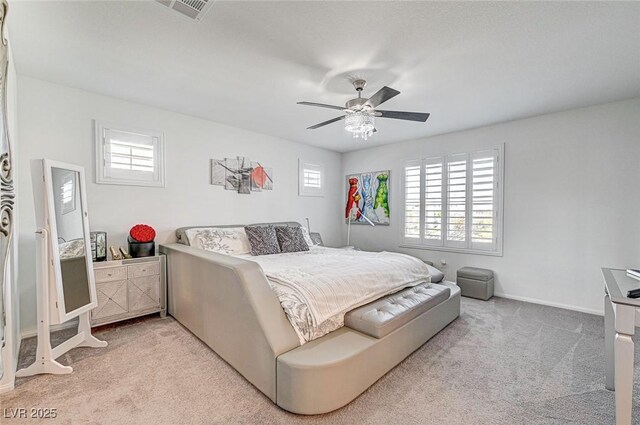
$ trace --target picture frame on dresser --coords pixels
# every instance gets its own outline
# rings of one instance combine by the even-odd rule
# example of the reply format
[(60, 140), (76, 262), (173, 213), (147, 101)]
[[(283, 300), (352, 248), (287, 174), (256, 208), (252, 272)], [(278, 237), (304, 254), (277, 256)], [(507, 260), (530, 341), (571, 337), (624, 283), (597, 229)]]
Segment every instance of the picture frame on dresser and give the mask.
[(98, 305), (91, 312), (91, 326), (96, 327), (146, 315), (157, 313), (162, 317), (166, 317), (167, 294), (166, 289), (166, 257), (162, 255), (130, 259), (114, 260), (94, 264), (95, 279)]

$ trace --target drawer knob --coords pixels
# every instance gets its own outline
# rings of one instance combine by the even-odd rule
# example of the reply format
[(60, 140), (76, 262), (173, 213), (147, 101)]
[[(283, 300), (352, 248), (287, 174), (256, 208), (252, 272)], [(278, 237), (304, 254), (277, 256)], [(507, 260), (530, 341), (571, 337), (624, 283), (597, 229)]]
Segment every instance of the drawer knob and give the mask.
[(112, 273), (107, 273), (107, 274), (110, 278), (112, 275)]

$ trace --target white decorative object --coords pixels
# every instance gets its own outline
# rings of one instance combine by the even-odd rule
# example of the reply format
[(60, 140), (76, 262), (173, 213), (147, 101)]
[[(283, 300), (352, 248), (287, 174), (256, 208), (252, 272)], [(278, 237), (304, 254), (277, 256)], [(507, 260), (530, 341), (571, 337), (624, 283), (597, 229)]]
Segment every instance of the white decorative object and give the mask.
[[(92, 337), (89, 320), (89, 313), (97, 304), (97, 298), (93, 275), (89, 237), (89, 229), (84, 172), (83, 167), (47, 160), (33, 160), (32, 171), (37, 225), (38, 223), (36, 261), (38, 265), (37, 274), (37, 326), (38, 330), (36, 360), (32, 365), (17, 372), (16, 376), (21, 377), (44, 373), (57, 374), (67, 374), (73, 371), (72, 367), (65, 366), (54, 360), (75, 347), (105, 347), (107, 343)], [(66, 322), (79, 316), (78, 334), (52, 349), (50, 338), (50, 325)], [(70, 172), (75, 173), (75, 187), (71, 188), (80, 206), (73, 214), (65, 213), (60, 200), (62, 187), (68, 179), (64, 178)], [(60, 245), (68, 245), (67, 240), (77, 240), (76, 245), (84, 248), (61, 256)]]
[(96, 326), (159, 312), (163, 318), (166, 314), (166, 289), (165, 256), (142, 257), (134, 259), (116, 260), (98, 263), (94, 265), (97, 296), (97, 306), (91, 313), (91, 325)]
[(164, 166), (164, 134), (159, 131), (143, 129), (95, 120), (96, 179), (96, 183), (103, 184), (129, 185), (159, 187), (164, 187), (165, 183)]

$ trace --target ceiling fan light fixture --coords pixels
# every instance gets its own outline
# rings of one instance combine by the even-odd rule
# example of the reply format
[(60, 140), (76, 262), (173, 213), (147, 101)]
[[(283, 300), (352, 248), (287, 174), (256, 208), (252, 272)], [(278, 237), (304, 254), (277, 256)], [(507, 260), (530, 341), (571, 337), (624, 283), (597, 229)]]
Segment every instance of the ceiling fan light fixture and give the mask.
[(362, 138), (366, 141), (373, 134), (375, 127), (375, 119), (374, 115), (366, 111), (355, 111), (353, 112), (347, 112), (345, 120), (345, 130), (351, 132), (354, 138)]
[(429, 118), (429, 113), (410, 112), (382, 110), (376, 110), (378, 106), (400, 94), (400, 92), (387, 86), (385, 86), (368, 98), (363, 98), (361, 94), (366, 82), (360, 79), (353, 82), (355, 88), (358, 93), (358, 97), (347, 101), (344, 107), (313, 102), (296, 102), (301, 105), (319, 107), (344, 111), (344, 115), (331, 119), (309, 127), (306, 129), (314, 130), (339, 121), (345, 120), (345, 130), (351, 133), (354, 139), (359, 138), (366, 140), (376, 132), (375, 123), (375, 117), (402, 120), (424, 122)]

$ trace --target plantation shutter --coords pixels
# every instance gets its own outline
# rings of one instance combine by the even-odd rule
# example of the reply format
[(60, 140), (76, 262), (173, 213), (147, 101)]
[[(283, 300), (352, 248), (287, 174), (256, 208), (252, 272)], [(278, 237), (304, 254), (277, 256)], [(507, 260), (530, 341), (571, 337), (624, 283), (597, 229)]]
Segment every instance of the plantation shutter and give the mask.
[(477, 152), (471, 154), (471, 176), (472, 180), (471, 185), (471, 216), (472, 220), (471, 227), (471, 249), (492, 250), (496, 250), (497, 238), (496, 230), (497, 216), (497, 204), (498, 182), (497, 169), (498, 153), (495, 149)]
[(304, 196), (324, 196), (326, 183), (325, 182), (325, 170), (324, 165), (312, 163), (300, 160), (299, 165), (299, 195)]
[(303, 178), (304, 186), (308, 188), (316, 189), (320, 189), (322, 187), (321, 182), (321, 173), (319, 170), (311, 169), (304, 169), (303, 174)]
[(503, 179), (502, 147), (498, 147), (480, 151), (450, 155), (445, 157), (434, 157), (406, 162), (404, 168), (404, 221), (403, 237), (406, 244), (423, 246), (427, 249), (501, 255), (502, 228), (501, 205), (502, 189), (499, 185)]
[(467, 197), (468, 193), (467, 188), (467, 178), (468, 158), (468, 154), (455, 154), (447, 157), (446, 172), (447, 184), (446, 197), (446, 239), (445, 246), (467, 248), (467, 231), (468, 227), (467, 218)]
[(105, 129), (104, 140), (104, 158), (105, 176), (114, 178), (129, 179), (140, 181), (156, 181), (159, 177), (158, 158), (155, 156), (158, 148), (159, 138), (154, 136), (112, 129)]
[(424, 205), (424, 219), (425, 223), (424, 232), (424, 243), (431, 245), (441, 245), (443, 240), (443, 158), (431, 158), (425, 160), (424, 167), (424, 194), (425, 198)]
[(422, 161), (410, 161), (405, 163), (404, 174), (405, 175), (404, 182), (404, 240), (410, 243), (419, 243), (421, 240), (422, 217), (421, 210), (421, 179), (421, 169)]

